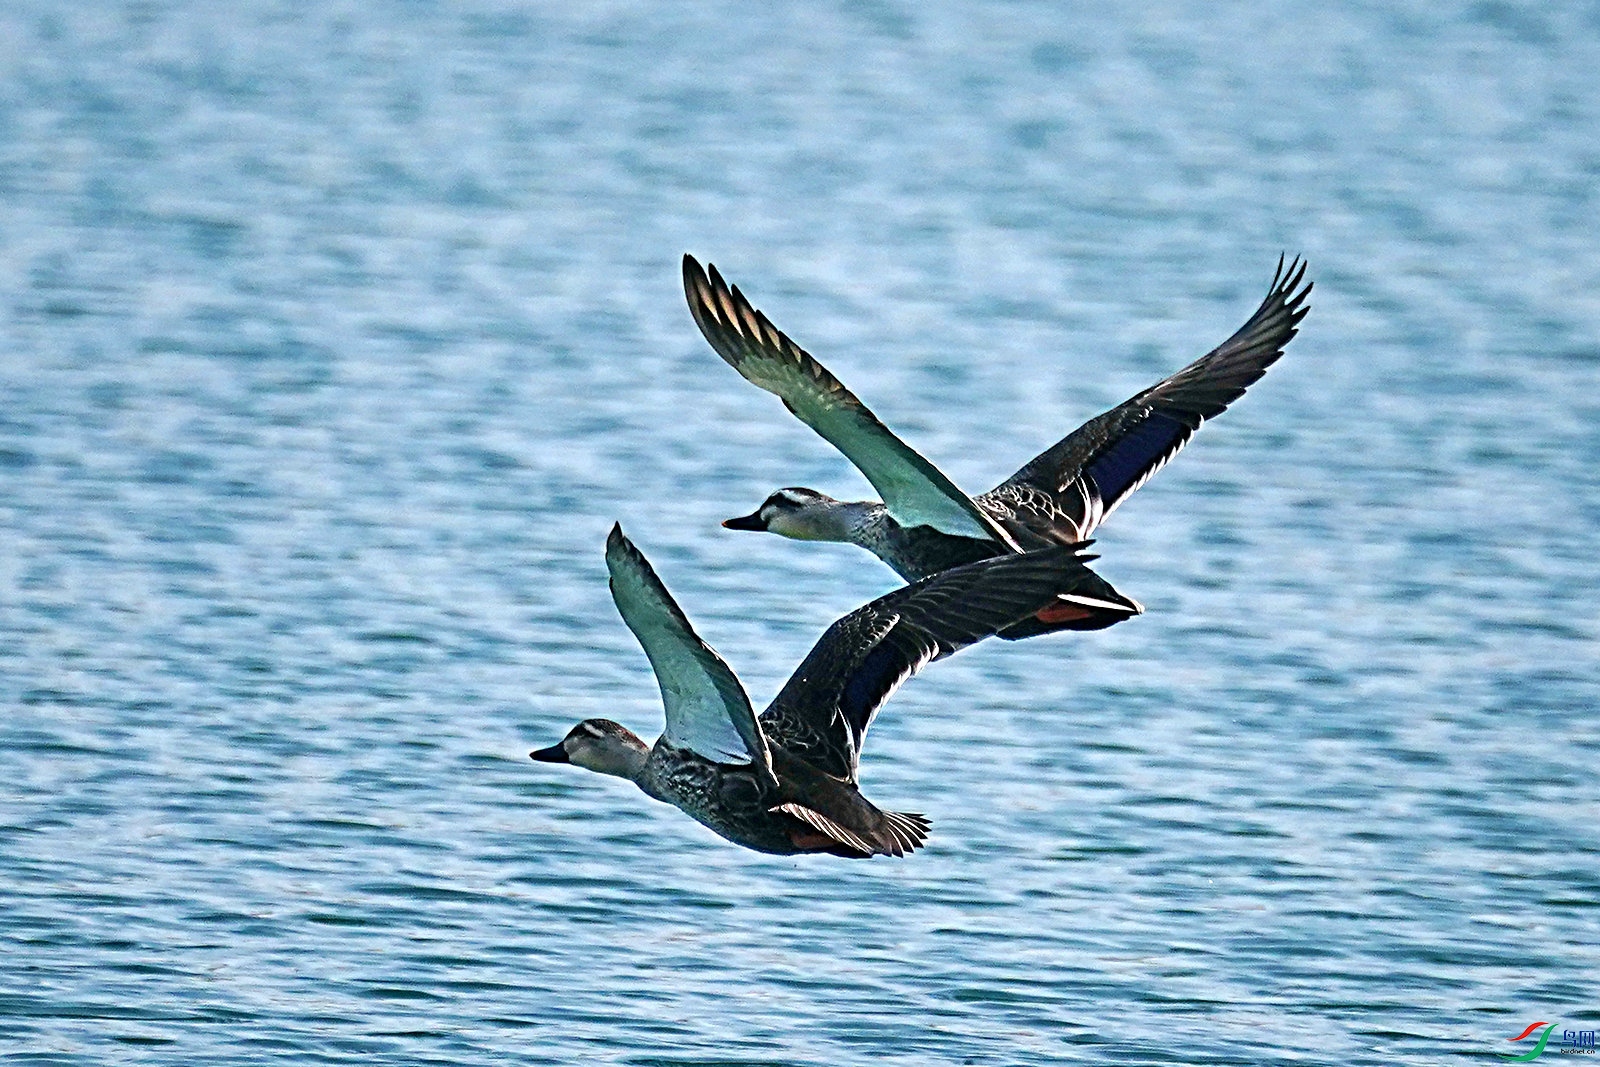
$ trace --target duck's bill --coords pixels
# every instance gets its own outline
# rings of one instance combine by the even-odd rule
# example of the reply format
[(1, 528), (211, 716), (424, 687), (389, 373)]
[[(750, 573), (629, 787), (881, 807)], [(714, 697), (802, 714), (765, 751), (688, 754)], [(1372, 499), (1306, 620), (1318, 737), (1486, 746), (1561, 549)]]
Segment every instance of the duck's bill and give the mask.
[(535, 761), (551, 763), (570, 763), (570, 759), (564, 747), (560, 742), (549, 747), (531, 752), (530, 757)]
[(720, 523), (723, 527), (732, 530), (763, 531), (767, 528), (761, 520), (759, 512), (746, 516), (731, 518)]

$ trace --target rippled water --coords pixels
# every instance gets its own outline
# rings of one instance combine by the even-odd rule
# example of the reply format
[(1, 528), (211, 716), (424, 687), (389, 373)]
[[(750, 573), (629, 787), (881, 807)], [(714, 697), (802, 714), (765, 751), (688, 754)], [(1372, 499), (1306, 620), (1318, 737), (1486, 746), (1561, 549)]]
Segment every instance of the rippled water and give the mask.
[[(1600, 926), (1596, 526), (1600, 521), (1599, 11), (1592, 5), (1322, 5), (1314, 12), (1191, 4), (644, 5), (51, 3), (20, 0), (0, 12), (0, 706), (0, 1061), (23, 1063), (1425, 1063), (1496, 1056), (1534, 1019), (1593, 1026)], [(526, 760), (580, 717), (604, 713), (649, 733), (661, 719), (647, 664), (608, 602), (600, 546), (619, 518), (763, 703), (830, 619), (893, 584), (864, 553), (720, 531), (780, 484), (864, 493), (848, 465), (709, 352), (683, 308), (676, 263), (685, 249), (714, 261), (964, 487), (983, 490), (1070, 428), (1211, 347), (1253, 310), (1281, 250), (1308, 255), (1318, 289), (1288, 358), (1103, 528), (1100, 571), (1150, 610), (1113, 631), (975, 648), (909, 684), (878, 721), (863, 768), (869, 796), (934, 818), (932, 847), (906, 862), (768, 858), (734, 848), (624, 783)]]

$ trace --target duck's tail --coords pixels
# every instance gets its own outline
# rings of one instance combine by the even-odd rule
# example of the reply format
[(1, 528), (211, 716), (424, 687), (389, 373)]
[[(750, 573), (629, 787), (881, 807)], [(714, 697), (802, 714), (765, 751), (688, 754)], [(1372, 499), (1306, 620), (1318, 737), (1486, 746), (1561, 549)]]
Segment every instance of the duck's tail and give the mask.
[(871, 812), (870, 825), (850, 829), (802, 804), (789, 802), (770, 809), (798, 818), (812, 832), (791, 837), (801, 851), (826, 853), (849, 858), (867, 858), (878, 855), (902, 857), (924, 845), (931, 826), (931, 821), (921, 814), (882, 811), (866, 803)]
[(1103, 629), (1143, 613), (1144, 609), (1140, 603), (1120, 593), (1110, 583), (1091, 571), (1085, 570), (1082, 580), (1072, 591), (1061, 595), (1050, 605), (1030, 617), (999, 632), (998, 636), (1007, 640), (1018, 640), (1064, 630), (1086, 631)]

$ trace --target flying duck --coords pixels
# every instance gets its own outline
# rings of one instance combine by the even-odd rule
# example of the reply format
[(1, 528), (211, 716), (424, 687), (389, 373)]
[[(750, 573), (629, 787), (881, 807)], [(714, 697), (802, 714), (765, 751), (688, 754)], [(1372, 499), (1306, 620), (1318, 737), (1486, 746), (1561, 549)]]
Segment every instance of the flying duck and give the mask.
[(880, 810), (858, 791), (858, 765), (864, 737), (877, 711), (900, 684), (927, 664), (994, 634), (1092, 578), (1081, 543), (1007, 555), (950, 570), (898, 589), (844, 616), (830, 626), (759, 718), (739, 680), (719, 655), (700, 638), (645, 558), (616, 525), (607, 540), (606, 559), (614, 603), (651, 662), (665, 705), (665, 731), (652, 746), (611, 719), (593, 718), (576, 724), (559, 743), (530, 753), (535, 761), (570, 764), (633, 781), (650, 797), (672, 804), (728, 840), (763, 853), (822, 853), (851, 858), (907, 854), (924, 844), (931, 823), (921, 815)]
[[(1176, 373), (1090, 421), (1030, 461), (1003, 484), (972, 498), (883, 424), (847, 387), (775, 326), (711, 266), (707, 269), (685, 254), (682, 272), (688, 304), (701, 332), (720, 356), (750, 382), (778, 396), (786, 408), (844, 454), (878, 491), (883, 501), (844, 502), (808, 488), (785, 488), (770, 495), (754, 513), (724, 521), (728, 529), (772, 532), (792, 539), (851, 543), (870, 550), (908, 582), (1004, 552), (1086, 540), (1101, 522), (1187, 443), (1204, 421), (1221, 413), (1278, 360), (1308, 310), (1304, 263), (1280, 260), (1267, 296), (1247, 322), (1223, 344)], [(1104, 582), (1096, 594), (1115, 608), (1055, 605), (999, 636), (1014, 639), (1065, 629), (1099, 629), (1143, 611)]]

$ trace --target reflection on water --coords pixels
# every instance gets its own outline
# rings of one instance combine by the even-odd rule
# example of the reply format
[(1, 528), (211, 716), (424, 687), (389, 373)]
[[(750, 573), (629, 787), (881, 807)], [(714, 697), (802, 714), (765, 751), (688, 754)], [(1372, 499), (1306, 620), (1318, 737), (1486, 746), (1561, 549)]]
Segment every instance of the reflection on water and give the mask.
[[(0, 264), (8, 306), (0, 344), (0, 741), (9, 788), (0, 801), (0, 1036), (32, 1062), (540, 1062), (1413, 1063), (1493, 1049), (1534, 1019), (1592, 1021), (1596, 784), (1597, 262), (1593, 254), (1596, 33), (1580, 14), (1486, 4), (1455, 14), (1339, 6), (1302, 16), (1126, 5), (1094, 13), (990, 4), (753, 11), (611, 7), (568, 14), (492, 4), (364, 10), (24, 3), (3, 15)], [(609, 605), (600, 552), (606, 528), (620, 520), (763, 703), (827, 623), (893, 581), (866, 554), (719, 530), (782, 484), (864, 493), (848, 465), (705, 348), (681, 303), (676, 262), (685, 249), (713, 262), (969, 491), (985, 489), (1069, 429), (1210, 348), (1250, 313), (1281, 250), (1307, 255), (1318, 290), (1288, 357), (1100, 532), (1101, 570), (1150, 614), (1107, 632), (976, 648), (916, 679), (879, 719), (863, 767), (872, 797), (934, 818), (931, 848), (908, 862), (777, 859), (737, 850), (625, 784), (532, 765), (524, 754), (594, 713), (649, 731), (661, 720), (646, 662)]]

